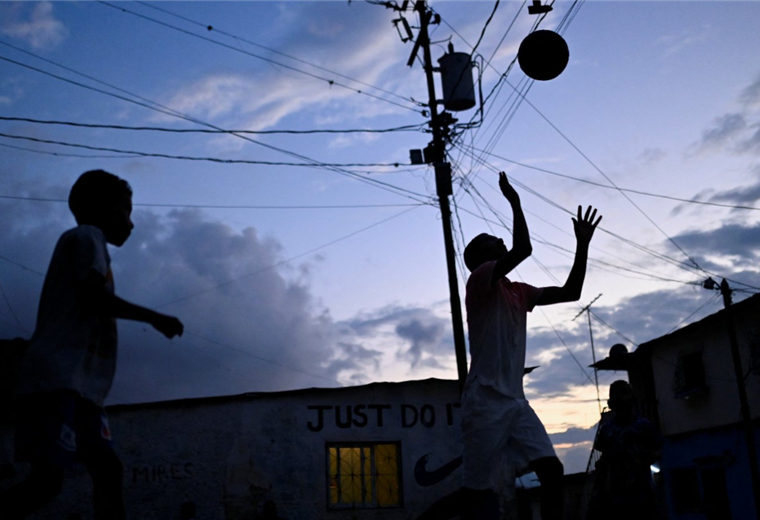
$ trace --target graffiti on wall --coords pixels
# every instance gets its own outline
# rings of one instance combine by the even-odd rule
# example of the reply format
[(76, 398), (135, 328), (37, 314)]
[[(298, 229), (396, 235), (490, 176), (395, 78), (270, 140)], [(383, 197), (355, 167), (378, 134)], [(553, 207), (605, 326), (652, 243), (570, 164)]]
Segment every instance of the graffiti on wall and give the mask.
[(307, 405), (308, 414), (307, 427), (310, 432), (318, 432), (333, 424), (338, 428), (344, 429), (355, 428), (363, 428), (369, 426), (382, 428), (389, 424), (393, 425), (400, 424), (402, 428), (409, 428), (418, 427), (431, 428), (437, 424), (444, 424), (448, 426), (453, 426), (458, 423), (454, 416), (456, 409), (460, 408), (460, 403), (446, 403), (444, 407), (437, 408), (432, 404), (424, 404), (420, 405), (406, 404), (395, 405), (387, 404), (329, 405)]
[(194, 465), (191, 463), (167, 463), (163, 464), (157, 464), (137, 466), (132, 468), (132, 484), (153, 484), (164, 483), (172, 481), (186, 480), (194, 476)]

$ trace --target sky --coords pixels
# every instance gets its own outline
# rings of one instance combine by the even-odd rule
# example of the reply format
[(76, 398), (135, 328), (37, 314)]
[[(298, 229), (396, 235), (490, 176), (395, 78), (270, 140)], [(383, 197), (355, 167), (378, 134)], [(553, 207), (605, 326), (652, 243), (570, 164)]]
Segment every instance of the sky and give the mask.
[[(402, 15), (383, 6), (357, 0), (320, 2), (0, 2), (0, 222), (0, 338), (30, 337), (45, 271), (59, 234), (76, 225), (65, 203), (71, 184), (86, 170), (103, 168), (127, 179), (134, 191), (134, 234), (123, 247), (110, 249), (118, 295), (182, 319), (186, 333), (170, 342), (144, 324), (120, 322), (120, 360), (109, 404), (430, 378), (456, 378), (443, 235), (432, 167), (410, 164), (409, 151), (428, 145), (425, 74), (419, 60), (407, 67), (413, 44), (402, 40), (392, 21)], [(595, 206), (604, 217), (592, 244), (582, 301), (537, 309), (529, 315), (528, 364), (541, 366), (526, 378), (526, 393), (551, 435), (568, 473), (585, 470), (598, 411), (588, 317), (580, 311), (593, 300), (591, 324), (596, 360), (605, 357), (613, 343), (623, 343), (629, 350), (721, 309), (720, 295), (699, 286), (707, 278), (729, 278), (736, 302), (760, 290), (760, 82), (758, 2), (559, 1), (538, 27), (561, 32), (571, 52), (566, 70), (553, 81), (531, 82), (514, 62), (519, 44), (537, 21), (522, 2), (438, 1), (430, 4), (442, 21), (431, 27), (434, 61), (452, 44), (456, 51), (471, 53), (477, 41), (475, 75), (484, 99), (482, 119), (476, 109), (453, 113), (459, 123), (448, 151), (454, 170), (453, 227), (458, 254), (473, 236), (485, 231), (510, 240), (511, 210), (497, 190), (497, 171), (504, 170), (519, 191), (533, 241), (533, 254), (511, 277), (541, 287), (564, 283), (575, 248), (571, 218), (579, 204)], [(599, 372), (602, 405), (610, 383), (626, 374)], [(403, 14), (416, 37), (419, 23), (411, 9)], [(462, 296), (467, 274), (459, 256), (458, 282)], [(229, 134), (229, 130), (282, 133)], [(214, 134), (166, 130), (216, 130)]]

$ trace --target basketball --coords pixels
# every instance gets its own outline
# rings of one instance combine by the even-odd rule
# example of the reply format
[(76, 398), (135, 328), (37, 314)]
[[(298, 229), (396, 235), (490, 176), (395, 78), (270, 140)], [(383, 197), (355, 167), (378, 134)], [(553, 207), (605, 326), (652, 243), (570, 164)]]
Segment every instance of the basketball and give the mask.
[(530, 33), (522, 42), (518, 51), (518, 60), (520, 67), (527, 76), (535, 80), (544, 81), (554, 79), (563, 72), (569, 60), (569, 50), (566, 42), (558, 33), (548, 30), (540, 30)]

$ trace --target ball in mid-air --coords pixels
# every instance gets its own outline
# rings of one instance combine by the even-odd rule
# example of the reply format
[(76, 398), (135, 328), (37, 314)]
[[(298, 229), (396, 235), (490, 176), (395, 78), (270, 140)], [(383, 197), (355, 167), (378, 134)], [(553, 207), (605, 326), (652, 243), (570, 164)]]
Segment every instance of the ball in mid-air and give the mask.
[(522, 42), (518, 51), (518, 61), (521, 68), (526, 75), (533, 79), (543, 81), (554, 79), (563, 72), (569, 60), (569, 50), (566, 42), (558, 33), (548, 30), (540, 30), (530, 33)]

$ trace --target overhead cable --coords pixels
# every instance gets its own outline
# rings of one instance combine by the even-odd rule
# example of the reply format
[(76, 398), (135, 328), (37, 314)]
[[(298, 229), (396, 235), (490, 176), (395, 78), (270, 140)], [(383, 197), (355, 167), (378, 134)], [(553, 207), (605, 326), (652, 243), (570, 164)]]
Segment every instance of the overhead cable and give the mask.
[(317, 247), (289, 258), (247, 274), (213, 286), (204, 290), (189, 294), (179, 298), (169, 301), (157, 306), (156, 308), (161, 308), (176, 304), (219, 289), (238, 282), (241, 280), (252, 277), (311, 254), (364, 232), (406, 214), (420, 206), (410, 208), (343, 236)]
[(707, 205), (742, 210), (753, 210), (760, 211), (759, 207), (717, 203), (715, 202), (695, 200), (660, 194), (627, 188), (623, 188), (612, 185), (604, 184), (586, 179), (565, 174), (506, 158), (495, 153), (486, 151), (473, 146), (469, 147), (473, 150), (521, 167), (537, 171), (579, 182), (607, 189), (632, 193), (645, 196), (670, 200), (691, 204)]
[[(700, 282), (694, 281), (694, 282), (665, 277), (665, 276), (640, 271), (594, 258), (589, 258), (589, 263), (602, 270), (616, 275), (639, 280), (645, 279), (685, 285), (700, 285)], [(550, 242), (532, 231), (530, 239), (534, 242), (561, 252), (567, 253), (566, 258), (574, 258), (574, 252), (557, 244)], [(488, 225), (492, 224), (502, 226), (509, 232), (511, 231), (500, 218), (496, 221), (490, 219), (469, 209), (460, 206), (460, 210), (482, 220)], [(635, 278), (610, 270), (612, 269), (638, 275), (645, 278)], [(465, 188), (465, 193), (473, 197), (469, 190)], [(479, 209), (479, 203), (473, 200), (473, 201)]]
[[(421, 203), (415, 204), (365, 204), (343, 205), (281, 205), (277, 206), (269, 205), (221, 205), (199, 204), (154, 203), (132, 203), (136, 207), (156, 207), (179, 208), (212, 209), (245, 209), (280, 210), (301, 210), (324, 209), (360, 209), (381, 208), (404, 207), (416, 207), (422, 205), (430, 205)], [(0, 199), (40, 202), (68, 203), (68, 199), (60, 199), (36, 197), (4, 195), (0, 195)]]
[[(692, 272), (695, 268), (693, 265), (673, 258), (636, 243), (629, 239), (623, 237), (600, 226), (599, 230), (624, 242), (641, 251), (656, 257), (673, 265), (682, 269)], [(571, 216), (575, 216), (575, 213), (563, 207), (554, 201), (520, 182), (513, 179), (510, 181), (515, 185), (519, 187), (550, 205)], [(494, 172), (500, 171), (495, 167), (487, 163), (483, 164)]]
[(323, 71), (343, 78), (379, 91), (407, 102), (411, 102), (417, 104), (413, 99), (405, 97), (391, 91), (365, 82), (334, 71), (269, 47), (260, 44), (220, 29), (209, 24), (204, 24), (184, 16), (145, 2), (137, 1), (137, 3), (147, 7), (199, 26), (210, 32), (214, 32), (262, 49)]
[(243, 54), (252, 57), (256, 58), (280, 67), (309, 76), (315, 79), (326, 82), (329, 86), (335, 86), (343, 88), (359, 94), (363, 94), (381, 101), (415, 112), (422, 113), (423, 111), (417, 108), (413, 108), (402, 104), (352, 87), (328, 78), (323, 77), (277, 61), (239, 48), (210, 38), (199, 35), (165, 22), (160, 21), (143, 14), (110, 3), (102, 0), (96, 0), (101, 4), (117, 10), (188, 35)]
[[(0, 59), (80, 87), (107, 95), (160, 112), (218, 130), (222, 130), (220, 127), (185, 115), (173, 110), (164, 108), (154, 102), (155, 106), (132, 99), (66, 78), (0, 55)], [(336, 173), (358, 179), (365, 183), (376, 184), (387, 191), (396, 190), (418, 195), (408, 190), (383, 183), (374, 179), (369, 179), (350, 171), (334, 166), (320, 166), (319, 162), (306, 156), (267, 144), (253, 139), (245, 135), (233, 133), (231, 135), (266, 148), (312, 163), (318, 168), (323, 167)], [(5, 44), (1, 40), (0, 44)]]
[[(533, 104), (524, 96), (518, 92), (521, 97), (548, 124), (600, 174), (626, 198), (655, 228), (689, 260), (697, 270), (707, 273), (675, 240), (671, 237), (641, 208), (623, 191), (619, 189), (612, 179), (603, 171), (573, 142)], [(505, 80), (510, 87), (515, 88), (508, 80)]]
[[(101, 147), (75, 143), (10, 134), (0, 132), (0, 137), (71, 147), (86, 149), (97, 151), (105, 151), (143, 157), (151, 157), (195, 161), (203, 161), (230, 164), (251, 164), (273, 166), (308, 167), (313, 168), (317, 166), (313, 163), (300, 163), (273, 161), (266, 161), (242, 159), (229, 159), (213, 157), (187, 156), (117, 149), (106, 147)], [(388, 167), (411, 166), (410, 164), (392, 163), (329, 163), (319, 162), (320, 167)]]
[[(10, 145), (6, 143), (0, 143), (1, 147), (32, 153), (62, 157), (67, 157), (91, 159), (133, 159), (141, 156), (139, 155), (130, 155), (131, 152), (125, 152), (122, 154), (111, 155), (109, 154), (78, 154), (62, 152), (57, 152), (49, 150), (44, 150), (26, 147)], [(380, 173), (389, 173), (389, 172), (378, 170), (354, 170), (351, 172), (358, 175), (368, 175)], [(394, 167), (392, 173), (411, 173), (418, 172), (421, 168), (398, 168)]]
[(256, 359), (291, 371), (298, 372), (305, 375), (338, 384), (339, 386), (343, 386), (341, 383), (334, 379), (303, 370), (290, 365), (286, 365), (277, 361), (263, 357), (246, 350), (228, 345), (196, 333), (186, 329), (184, 332), (190, 335), (217, 346), (230, 350), (241, 353)]
[(335, 134), (358, 133), (386, 133), (406, 131), (423, 131), (426, 124), (407, 125), (382, 129), (321, 129), (299, 130), (245, 130), (239, 129), (235, 130), (219, 129), (183, 129), (148, 126), (133, 126), (106, 124), (99, 124), (54, 120), (42, 120), (33, 118), (0, 116), (0, 121), (14, 121), (48, 125), (59, 125), (83, 128), (108, 129), (134, 131), (152, 131), (172, 133), (228, 134), (244, 134), (263, 135), (286, 134)]

